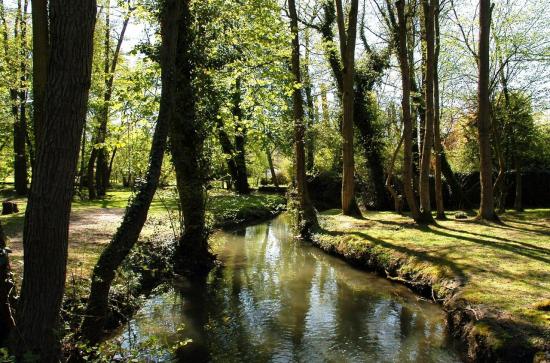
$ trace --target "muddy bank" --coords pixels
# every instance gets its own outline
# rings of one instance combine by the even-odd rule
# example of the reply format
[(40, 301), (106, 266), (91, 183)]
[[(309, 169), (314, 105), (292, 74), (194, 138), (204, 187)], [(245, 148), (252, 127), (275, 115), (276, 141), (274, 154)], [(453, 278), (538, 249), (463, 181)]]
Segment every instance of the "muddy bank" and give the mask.
[(328, 231), (320, 229), (311, 235), (311, 242), (329, 254), (339, 257), (357, 268), (374, 272), (393, 281), (403, 284), (422, 296), (441, 304), (446, 313), (448, 329), (453, 336), (464, 342), (467, 348), (467, 360), (478, 362), (550, 362), (550, 338), (547, 331), (542, 331), (531, 325), (514, 320), (510, 317), (484, 306), (476, 306), (461, 296), (461, 288), (467, 283), (463, 277), (448, 278), (429, 275), (415, 269), (414, 264), (410, 264), (410, 258), (388, 251), (381, 253), (379, 249), (358, 250), (341, 238), (346, 233), (335, 235)]

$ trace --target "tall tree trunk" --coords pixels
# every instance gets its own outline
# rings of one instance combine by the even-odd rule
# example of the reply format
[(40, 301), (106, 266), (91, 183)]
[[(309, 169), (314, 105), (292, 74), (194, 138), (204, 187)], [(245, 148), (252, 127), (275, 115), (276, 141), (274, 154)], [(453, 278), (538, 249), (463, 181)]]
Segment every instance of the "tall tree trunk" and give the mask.
[(266, 150), (266, 153), (267, 159), (271, 175), (272, 182), (275, 187), (278, 188), (279, 188), (278, 178), (277, 177), (272, 157), (272, 153), (266, 145), (265, 152)]
[[(18, 195), (26, 195), (28, 178), (27, 169), (26, 134), (26, 93), (25, 89), (26, 71), (26, 54), (24, 44), (24, 40), (26, 33), (26, 25), (25, 21), (26, 9), (26, 1), (25, 6), (18, 0), (16, 16), (14, 27), (14, 41), (18, 45), (17, 56), (13, 60), (18, 68), (16, 72), (16, 81), (17, 86), (10, 88), (10, 98), (12, 115), (14, 119), (13, 128), (14, 182), (15, 190)], [(5, 52), (6, 59), (10, 59), (7, 41), (8, 37), (7, 23), (3, 17)]]
[(304, 64), (302, 65), (303, 69), (304, 87), (306, 99), (307, 112), (306, 139), (305, 143), (306, 147), (306, 172), (313, 172), (315, 161), (315, 143), (313, 129), (315, 122), (315, 115), (314, 102), (312, 92), (313, 84), (312, 86), (311, 77), (309, 72), (310, 62), (310, 40), (309, 29), (305, 29), (304, 33), (305, 47), (305, 55)]
[(439, 23), (440, 9), (439, 0), (436, 0), (435, 6), (434, 17), (435, 44), (433, 77), (434, 79), (434, 142), (435, 164), (435, 193), (437, 216), (435, 217), (439, 220), (446, 220), (443, 197), (442, 168), (442, 162), (441, 158), (442, 150), (442, 146), (440, 124), (440, 100), (439, 77), (438, 67), (440, 51), (440, 28)]
[(15, 292), (15, 287), (9, 261), (9, 250), (7, 247), (7, 239), (3, 231), (1, 223), (0, 224), (0, 329), (0, 345), (1, 347), (15, 325), (11, 307), (14, 302)]
[(31, 0), (32, 18), (32, 28), (33, 50), (32, 58), (33, 62), (33, 125), (35, 145), (35, 149), (38, 149), (38, 145), (42, 135), (41, 128), (43, 124), (43, 119), (45, 90), (47, 79), (48, 65), (49, 43), (48, 15), (47, 4), (47, 0)]
[(96, 194), (94, 171), (97, 155), (98, 150), (95, 146), (95, 142), (92, 140), (90, 155), (87, 167), (86, 179), (88, 190), (88, 197), (91, 201), (97, 198), (97, 192)]
[(41, 362), (55, 362), (59, 360), (60, 348), (60, 336), (59, 315), (65, 285), (68, 242), (68, 232), (72, 195), (81, 135), (85, 122), (91, 75), (92, 52), (96, 9), (96, 0), (50, 0), (50, 25), (51, 45), (45, 98), (43, 136), (37, 151), (36, 162), (26, 213), (23, 236), (24, 254), (24, 275), (16, 322), (18, 327), (12, 333), (12, 352), (20, 359), (27, 353), (37, 354)]
[(16, 126), (16, 131), (18, 142), (18, 152), (16, 155), (16, 163), (19, 163), (18, 168), (15, 168), (15, 190), (20, 195), (26, 195), (28, 190), (27, 186), (28, 180), (27, 145), (28, 134), (27, 127), (27, 109), (28, 89), (27, 82), (29, 77), (27, 64), (28, 52), (27, 29), (27, 16), (28, 0), (24, 0), (22, 10), (21, 8), (20, 27), (19, 51), (20, 55), (20, 85), (18, 94), (19, 100), (19, 120)]
[(91, 289), (84, 319), (81, 329), (82, 338), (92, 344), (97, 344), (104, 335), (104, 327), (105, 319), (108, 313), (108, 298), (111, 285), (117, 270), (136, 243), (147, 217), (149, 209), (159, 182), (169, 126), (174, 106), (174, 93), (176, 85), (174, 81), (178, 18), (181, 12), (179, 1), (167, 1), (162, 9), (160, 18), (162, 41), (160, 61), (162, 76), (162, 90), (159, 113), (149, 156), (149, 165), (144, 183), (139, 186), (137, 193), (126, 210), (123, 221), (109, 244), (102, 253), (94, 269)]
[(246, 164), (246, 153), (245, 149), (246, 139), (246, 127), (242, 121), (243, 115), (241, 104), (241, 80), (238, 76), (235, 83), (235, 90), (233, 94), (233, 107), (232, 111), (235, 124), (235, 153), (234, 158), (237, 171), (237, 178), (235, 181), (235, 188), (238, 194), (250, 194), (250, 188), (248, 182), (248, 178)]
[(97, 196), (101, 197), (105, 196), (109, 183), (110, 176), (108, 159), (109, 159), (107, 146), (105, 144), (107, 136), (107, 131), (109, 119), (110, 105), (114, 88), (114, 79), (121, 48), (133, 8), (128, 7), (126, 15), (123, 22), (121, 31), (111, 60), (111, 34), (110, 11), (110, 0), (108, 0), (106, 6), (106, 26), (104, 40), (104, 78), (104, 88), (103, 104), (100, 114), (100, 123), (97, 136), (97, 143), (101, 145), (97, 150), (96, 167), (95, 176)]
[(374, 194), (371, 199), (375, 202), (371, 207), (376, 210), (383, 210), (387, 204), (384, 176), (383, 158), (381, 152), (382, 146), (379, 142), (373, 122), (376, 116), (372, 110), (374, 109), (369, 93), (374, 86), (374, 82), (367, 80), (369, 76), (360, 71), (356, 72), (355, 82), (354, 123), (359, 133), (359, 138), (363, 147), (365, 158), (367, 162), (369, 173), (369, 181), (372, 187)]
[(80, 170), (79, 175), (80, 173), (79, 192), (81, 193), (85, 186), (85, 181), (87, 170), (87, 166), (85, 157), (86, 151), (86, 127), (84, 126), (83, 128), (81, 145), (80, 158)]
[(418, 222), (420, 216), (413, 187), (413, 157), (412, 153), (413, 135), (413, 131), (411, 115), (410, 98), (410, 89), (411, 85), (408, 53), (407, 36), (407, 22), (405, 14), (405, 0), (398, 0), (396, 3), (398, 19), (398, 36), (399, 40), (398, 44), (399, 62), (401, 71), (402, 83), (402, 108), (404, 131), (404, 148), (403, 173), (403, 185), (406, 199), (412, 215), (413, 219)]
[[(311, 229), (318, 225), (316, 212), (309, 197), (306, 178), (305, 151), (305, 126), (302, 94), (301, 89), (294, 87), (293, 92), (294, 139), (295, 165), (295, 174), (298, 204), (299, 207), (297, 225), (302, 236), (307, 236)], [(295, 0), (289, 0), (288, 4), (290, 17), (290, 23), (292, 38), (292, 42), (291, 67), (294, 78), (294, 83), (301, 84), (300, 50), (298, 28), (298, 17), (296, 11)]]
[(480, 170), (481, 200), (479, 214), (479, 219), (494, 221), (499, 220), (494, 209), (492, 173), (492, 161), (490, 139), (491, 130), (490, 109), (489, 86), (489, 65), (491, 12), (492, 12), (490, 0), (480, 0), (479, 13), (479, 42), (478, 65), (479, 76), (478, 85), (478, 138), (480, 158)]
[(358, 0), (351, 0), (351, 7), (349, 12), (347, 29), (346, 30), (344, 12), (341, 0), (335, 0), (336, 8), (336, 16), (339, 33), (341, 58), (343, 65), (343, 90), (342, 94), (343, 112), (342, 134), (343, 138), (343, 161), (342, 184), (342, 211), (343, 215), (358, 216), (362, 215), (355, 200), (355, 179), (353, 123), (354, 121), (354, 100), (355, 48), (355, 44), (357, 27), (358, 5)]
[[(363, 72), (355, 71), (354, 80), (355, 87), (354, 98), (354, 106), (353, 121), (360, 134), (360, 139), (365, 153), (366, 165), (370, 173), (370, 181), (373, 185), (375, 194), (373, 197), (375, 209), (382, 209), (386, 201), (384, 174), (380, 149), (377, 145), (377, 141), (375, 131), (373, 124), (374, 115), (369, 110), (367, 94), (374, 87), (375, 81), (373, 74), (380, 74), (385, 66), (383, 62), (372, 62), (371, 68)], [(340, 99), (343, 93), (343, 75), (339, 58), (334, 42), (333, 26), (336, 19), (335, 7), (333, 1), (328, 1), (323, 4), (324, 15), (320, 29), (323, 39), (325, 56), (329, 64), (334, 76)], [(326, 90), (321, 87), (321, 94), (323, 118), (328, 120), (328, 104), (326, 101)], [(379, 56), (367, 48), (372, 60), (377, 59)]]
[(523, 193), (522, 176), (521, 165), (517, 157), (516, 157), (514, 161), (515, 167), (515, 190), (514, 209), (519, 212), (521, 212), (524, 210), (522, 197)]
[(391, 195), (394, 201), (394, 208), (395, 212), (401, 214), (402, 212), (402, 198), (395, 189), (392, 184), (393, 180), (393, 173), (396, 159), (404, 140), (404, 133), (400, 139), (398, 145), (394, 151), (392, 157), (388, 171), (386, 180), (385, 185), (388, 191)]
[[(206, 173), (203, 156), (205, 133), (203, 121), (198, 118), (196, 114), (195, 90), (193, 85), (194, 61), (192, 51), (194, 44), (194, 37), (192, 25), (192, 17), (189, 6), (189, 1), (183, 1), (178, 27), (178, 34), (177, 53), (175, 78), (178, 85), (175, 92), (175, 109), (169, 131), (170, 145), (176, 176), (180, 202), (184, 219), (184, 231), (177, 244), (175, 255), (175, 271), (189, 275), (204, 275), (212, 268), (214, 257), (209, 251), (208, 242), (208, 233), (205, 223), (206, 191)], [(170, 5), (173, 0), (168, 0)]]
[(424, 130), (420, 174), (420, 209), (422, 222), (427, 223), (433, 222), (433, 218), (431, 214), (430, 189), (431, 154), (432, 150), (434, 134), (434, 73), (435, 61), (434, 57), (435, 53), (434, 44), (434, 4), (433, 0), (423, 0), (422, 4), (424, 16), (424, 25), (425, 33), (423, 38), (425, 43), (424, 95), (426, 107), (426, 113), (424, 123)]

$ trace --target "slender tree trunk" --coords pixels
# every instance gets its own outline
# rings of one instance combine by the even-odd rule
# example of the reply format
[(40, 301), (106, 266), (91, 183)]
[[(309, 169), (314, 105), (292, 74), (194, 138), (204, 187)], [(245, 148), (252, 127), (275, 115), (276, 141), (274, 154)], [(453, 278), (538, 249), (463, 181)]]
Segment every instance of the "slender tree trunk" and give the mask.
[(139, 186), (137, 194), (126, 210), (124, 218), (114, 237), (102, 253), (94, 269), (91, 289), (84, 319), (81, 329), (82, 338), (92, 344), (97, 344), (104, 335), (103, 331), (106, 317), (108, 313), (108, 298), (111, 285), (117, 270), (136, 243), (148, 215), (148, 211), (159, 183), (169, 125), (172, 115), (174, 104), (173, 98), (176, 85), (174, 81), (178, 18), (181, 12), (179, 1), (167, 1), (162, 9), (160, 22), (161, 26), (162, 43), (161, 50), (162, 91), (160, 108), (149, 157), (149, 165), (144, 183)]
[(313, 171), (315, 162), (315, 143), (313, 129), (315, 122), (315, 117), (314, 102), (312, 92), (313, 87), (309, 71), (310, 61), (310, 40), (309, 29), (304, 30), (305, 48), (305, 57), (303, 66), (304, 83), (304, 87), (306, 99), (307, 112), (306, 143), (306, 171), (309, 172)]
[(438, 70), (440, 50), (440, 25), (439, 27), (440, 8), (439, 1), (437, 0), (435, 4), (434, 20), (435, 34), (434, 75), (434, 142), (435, 164), (435, 194), (437, 215), (435, 216), (439, 220), (446, 220), (443, 196), (442, 169), (442, 148), (440, 118), (440, 99), (439, 76)]
[(523, 196), (522, 174), (521, 165), (517, 157), (516, 157), (514, 161), (515, 165), (515, 190), (514, 209), (519, 212), (521, 212), (524, 210), (523, 205), (522, 194)]
[[(375, 209), (382, 209), (386, 201), (384, 174), (382, 162), (382, 157), (377, 142), (373, 123), (374, 115), (369, 110), (369, 103), (367, 95), (374, 85), (372, 73), (380, 73), (382, 70), (378, 68), (382, 63), (373, 62), (370, 69), (365, 72), (355, 72), (354, 79), (355, 90), (354, 91), (354, 106), (353, 121), (355, 126), (359, 130), (361, 142), (365, 153), (366, 165), (370, 173), (370, 180), (374, 188), (375, 195), (373, 197)], [(324, 15), (320, 29), (325, 45), (325, 56), (329, 64), (335, 78), (339, 96), (342, 98), (343, 90), (343, 75), (339, 58), (334, 42), (333, 26), (335, 21), (335, 9), (333, 1), (328, 1), (323, 4)], [(321, 95), (323, 111), (323, 118), (328, 120), (328, 105), (326, 102), (326, 89), (321, 88)], [(375, 55), (371, 53), (371, 57), (374, 59)]]
[[(10, 98), (12, 115), (14, 119), (13, 128), (14, 182), (15, 190), (18, 195), (26, 195), (28, 178), (27, 169), (26, 136), (26, 92), (24, 88), (26, 76), (26, 71), (24, 39), (26, 34), (26, 29), (25, 16), (26, 10), (20, 0), (18, 0), (16, 16), (14, 27), (14, 40), (18, 46), (17, 56), (13, 61), (17, 64), (18, 68), (15, 74), (17, 79), (15, 81), (18, 85), (10, 89)], [(8, 52), (7, 43), (8, 36), (7, 31), (7, 24), (3, 18), (5, 49), (5, 55), (8, 60), (11, 58)]]
[(341, 0), (335, 0), (338, 30), (339, 30), (341, 56), (343, 65), (343, 90), (342, 94), (343, 112), (342, 134), (343, 136), (343, 161), (342, 184), (342, 211), (343, 215), (358, 216), (362, 215), (355, 200), (355, 176), (353, 124), (354, 120), (354, 103), (355, 45), (357, 25), (358, 7), (358, 0), (352, 0), (348, 20), (348, 26), (346, 31), (343, 8)]
[(104, 43), (104, 74), (105, 72), (103, 104), (100, 114), (100, 124), (98, 129), (97, 142), (101, 146), (97, 149), (96, 168), (95, 176), (97, 196), (101, 197), (105, 196), (109, 183), (110, 176), (108, 159), (109, 159), (107, 146), (105, 145), (109, 120), (110, 105), (114, 88), (114, 79), (121, 48), (132, 11), (132, 9), (128, 8), (116, 46), (111, 60), (111, 35), (110, 12), (110, 0), (108, 0), (106, 6), (106, 25)]
[[(297, 225), (302, 236), (306, 236), (312, 229), (318, 225), (316, 212), (311, 202), (307, 187), (305, 157), (305, 126), (302, 94), (301, 89), (294, 87), (293, 92), (294, 139), (295, 163), (295, 180), (297, 192), (298, 205), (299, 207)], [(298, 19), (294, 0), (289, 0), (288, 4), (290, 16), (290, 24), (292, 36), (292, 43), (291, 66), (295, 84), (301, 84), (300, 51), (298, 28)]]
[(47, 0), (31, 0), (32, 18), (33, 53), (32, 57), (33, 63), (33, 125), (35, 145), (35, 149), (38, 149), (38, 145), (42, 135), (41, 128), (43, 124), (44, 101), (48, 67), (49, 41), (48, 16)]
[[(194, 36), (192, 28), (192, 16), (190, 12), (188, 1), (184, 1), (179, 19), (177, 53), (175, 78), (178, 85), (175, 92), (175, 109), (170, 127), (169, 134), (172, 157), (175, 169), (180, 202), (183, 214), (184, 231), (177, 244), (175, 255), (175, 268), (178, 272), (189, 275), (201, 276), (208, 273), (213, 265), (214, 256), (210, 253), (208, 245), (208, 233), (205, 223), (206, 191), (206, 173), (203, 156), (205, 133), (203, 121), (198, 118), (196, 114), (195, 90), (193, 85), (194, 61), (191, 50), (194, 44)], [(166, 0), (171, 2), (177, 0)]]
[(246, 139), (246, 127), (242, 121), (243, 115), (241, 105), (241, 79), (238, 77), (235, 84), (235, 90), (233, 94), (233, 108), (232, 112), (234, 117), (235, 125), (235, 153), (234, 158), (237, 171), (237, 178), (235, 181), (235, 188), (238, 194), (250, 194), (250, 188), (248, 182), (248, 178), (246, 164), (246, 153), (245, 149)]
[(479, 214), (479, 219), (494, 221), (499, 220), (494, 209), (492, 171), (492, 161), (490, 141), (491, 128), (490, 111), (489, 86), (489, 64), (490, 60), (489, 56), (490, 48), (489, 50), (491, 15), (491, 4), (490, 0), (480, 0), (479, 13), (479, 39), (478, 68), (479, 72), (478, 91), (478, 136), (480, 159), (480, 170), (481, 200)]
[(272, 182), (276, 188), (279, 188), (278, 178), (277, 177), (272, 157), (272, 152), (266, 147), (265, 149), (268, 163), (271, 175)]
[(110, 156), (109, 166), (108, 167), (106, 176), (107, 186), (108, 187), (112, 186), (111, 185), (110, 181), (113, 167), (115, 158), (117, 154), (118, 148), (119, 147), (115, 146)]
[(425, 33), (424, 35), (425, 47), (424, 92), (426, 108), (426, 113), (424, 123), (424, 135), (422, 146), (422, 151), (420, 175), (420, 206), (422, 222), (427, 223), (433, 222), (433, 218), (431, 214), (430, 186), (431, 153), (434, 140), (434, 78), (435, 56), (434, 41), (434, 4), (433, 0), (423, 0), (422, 4), (424, 15), (424, 25)]
[(395, 189), (392, 184), (393, 180), (393, 175), (395, 163), (400, 149), (401, 149), (404, 139), (404, 133), (400, 139), (398, 145), (394, 151), (390, 162), (390, 166), (388, 170), (387, 177), (385, 183), (386, 188), (391, 195), (394, 201), (394, 208), (395, 212), (401, 214), (402, 212), (402, 198)]
[(407, 21), (405, 15), (405, 0), (398, 0), (396, 4), (399, 24), (398, 29), (399, 44), (398, 48), (399, 52), (399, 61), (402, 79), (402, 108), (404, 131), (404, 149), (403, 172), (403, 185), (406, 199), (412, 215), (413, 219), (418, 222), (420, 216), (413, 187), (413, 158), (412, 153), (413, 135), (413, 131), (411, 115), (410, 98), (410, 89), (411, 85), (407, 41)]
[(68, 232), (72, 195), (81, 135), (85, 122), (91, 75), (92, 52), (96, 9), (96, 0), (50, 0), (50, 19), (51, 45), (45, 98), (43, 136), (36, 157), (36, 163), (26, 213), (23, 236), (24, 252), (24, 275), (20, 299), (17, 311), (17, 329), (13, 331), (12, 352), (20, 359), (27, 353), (37, 354), (41, 362), (55, 362), (59, 360), (60, 350), (60, 336), (59, 315), (65, 285), (68, 242)]
[(86, 149), (86, 127), (84, 126), (83, 128), (81, 145), (81, 149), (80, 154), (81, 152), (80, 165), (80, 174), (79, 193), (80, 191), (81, 193), (85, 186), (85, 181), (87, 169), (85, 168), (87, 167), (85, 159)]
[(1, 223), (0, 224), (0, 329), (0, 345), (1, 347), (15, 325), (15, 321), (14, 321), (11, 307), (14, 302), (15, 292), (15, 287), (9, 261), (9, 250), (7, 247), (7, 239), (3, 231)]
[(94, 169), (97, 157), (97, 148), (94, 146), (96, 142), (92, 142), (91, 150), (89, 159), (87, 167), (86, 180), (88, 188), (88, 197), (91, 201), (97, 198), (95, 184)]

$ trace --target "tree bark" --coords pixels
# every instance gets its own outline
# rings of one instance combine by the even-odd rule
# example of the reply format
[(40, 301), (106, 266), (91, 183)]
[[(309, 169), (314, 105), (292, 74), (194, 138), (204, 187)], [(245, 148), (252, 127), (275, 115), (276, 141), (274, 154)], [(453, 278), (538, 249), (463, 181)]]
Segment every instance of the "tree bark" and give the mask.
[(275, 187), (278, 188), (279, 186), (279, 184), (274, 165), (272, 157), (272, 152), (266, 146), (266, 154), (269, 167), (271, 175), (272, 182)]
[(91, 77), (92, 52), (96, 9), (96, 0), (50, 0), (50, 25), (51, 45), (45, 98), (43, 136), (37, 151), (36, 162), (26, 214), (23, 237), (24, 251), (24, 275), (20, 300), (17, 311), (17, 329), (13, 331), (12, 351), (20, 360), (26, 352), (37, 355), (41, 362), (58, 362), (60, 351), (60, 338), (59, 315), (65, 285), (68, 242), (68, 229), (72, 195), (81, 135), (85, 121)]
[[(305, 127), (302, 92), (300, 88), (293, 87), (293, 94), (294, 137), (295, 165), (295, 178), (297, 193), (297, 200), (299, 208), (297, 215), (297, 225), (302, 236), (306, 236), (312, 229), (318, 225), (317, 215), (309, 196), (306, 179), (305, 150)], [(290, 25), (292, 37), (292, 42), (291, 67), (294, 78), (295, 84), (301, 84), (300, 54), (300, 50), (298, 28), (298, 17), (296, 11), (295, 0), (289, 0), (288, 4), (290, 17)]]
[[(131, 8), (126, 9), (128, 12), (125, 17), (123, 22), (121, 31), (111, 60), (111, 41), (110, 6), (110, 0), (106, 3), (106, 26), (104, 42), (104, 74), (105, 72), (103, 104), (100, 114), (100, 124), (98, 130), (97, 139), (96, 143), (101, 145), (96, 152), (96, 164), (95, 177), (97, 196), (104, 197), (108, 188), (110, 173), (109, 174), (108, 151), (105, 144), (106, 140), (110, 109), (110, 105), (114, 88), (114, 79), (121, 48), (132, 10)], [(91, 178), (91, 183), (93, 183), (93, 178)]]
[(9, 250), (7, 247), (7, 239), (3, 231), (1, 223), (0, 224), (0, 329), (0, 345), (1, 347), (15, 325), (12, 312), (12, 304), (14, 303), (15, 291), (15, 287), (9, 261)]
[(97, 198), (97, 195), (95, 185), (95, 179), (94, 175), (95, 175), (94, 169), (97, 157), (97, 148), (94, 146), (95, 142), (92, 142), (91, 148), (90, 155), (87, 167), (86, 179), (88, 190), (88, 197), (91, 201)]
[(307, 112), (306, 139), (305, 143), (306, 147), (306, 172), (313, 172), (315, 161), (315, 142), (313, 130), (313, 127), (315, 123), (315, 117), (314, 102), (312, 92), (313, 84), (312, 86), (311, 77), (309, 72), (310, 58), (310, 42), (309, 29), (306, 29), (304, 37), (305, 41), (305, 57), (303, 67), (304, 83), (304, 87), (306, 99)]
[(355, 45), (357, 25), (358, 7), (358, 0), (351, 0), (351, 7), (349, 13), (347, 30), (345, 25), (342, 0), (335, 0), (336, 8), (336, 18), (339, 32), (341, 57), (343, 65), (342, 77), (343, 83), (342, 101), (343, 105), (343, 120), (342, 125), (343, 147), (342, 197), (342, 212), (344, 215), (357, 216), (361, 215), (355, 197), (355, 177), (353, 127), (354, 115), (354, 101)]
[(431, 156), (434, 134), (434, 69), (435, 65), (434, 60), (435, 51), (434, 46), (434, 4), (433, 0), (423, 0), (422, 4), (424, 16), (424, 34), (423, 38), (425, 43), (424, 96), (426, 107), (426, 113), (424, 123), (424, 129), (420, 173), (420, 210), (422, 223), (433, 223), (433, 218), (431, 212), (430, 189), (430, 182)]
[(47, 79), (48, 65), (49, 43), (48, 15), (47, 0), (31, 0), (32, 18), (33, 58), (33, 125), (35, 144), (35, 149), (38, 149), (38, 145), (42, 135), (41, 128), (43, 124), (44, 102), (45, 90)]
[(181, 12), (178, 1), (166, 2), (162, 9), (160, 18), (162, 42), (160, 59), (162, 76), (162, 90), (159, 113), (153, 137), (149, 158), (149, 164), (144, 183), (138, 187), (138, 192), (126, 210), (122, 223), (109, 244), (102, 253), (94, 269), (91, 290), (89, 297), (84, 320), (81, 327), (81, 337), (86, 341), (92, 344), (97, 344), (104, 335), (104, 330), (105, 319), (108, 313), (108, 298), (111, 285), (117, 270), (136, 243), (148, 215), (148, 211), (159, 183), (169, 126), (173, 111), (174, 103), (173, 99), (176, 86), (174, 81), (178, 17)]
[[(382, 209), (385, 204), (386, 200), (384, 176), (381, 154), (377, 142), (372, 120), (373, 116), (369, 111), (367, 93), (374, 87), (373, 74), (381, 74), (385, 66), (383, 61), (373, 62), (372, 68), (364, 72), (355, 71), (354, 80), (355, 87), (354, 100), (354, 112), (353, 116), (354, 124), (360, 132), (360, 139), (364, 150), (367, 167), (369, 169), (371, 182), (374, 188), (375, 194), (373, 199), (375, 209)], [(324, 50), (326, 58), (329, 64), (334, 76), (340, 99), (342, 99), (343, 89), (343, 75), (340, 60), (334, 44), (334, 36), (332, 28), (336, 18), (334, 3), (331, 1), (326, 1), (323, 6), (324, 15), (320, 29), (325, 45)], [(321, 93), (323, 112), (323, 118), (328, 120), (328, 105), (326, 101), (326, 89), (321, 88)], [(367, 48), (370, 53), (372, 59), (379, 56)]]
[[(208, 245), (208, 233), (205, 223), (206, 191), (206, 169), (204, 163), (203, 152), (205, 136), (205, 128), (202, 120), (197, 117), (196, 110), (195, 90), (193, 85), (194, 59), (191, 50), (194, 45), (194, 36), (192, 28), (192, 17), (189, 7), (189, 1), (183, 1), (178, 24), (178, 35), (175, 79), (178, 86), (175, 92), (175, 109), (169, 131), (170, 146), (175, 170), (180, 202), (183, 214), (184, 231), (178, 242), (175, 253), (175, 268), (178, 273), (198, 276), (207, 274), (213, 266), (214, 256), (210, 253)], [(169, 4), (177, 0), (167, 0)]]
[(522, 178), (521, 165), (519, 162), (517, 156), (514, 161), (515, 165), (515, 191), (514, 208), (517, 212), (521, 212), (524, 210), (522, 198), (523, 192)]
[(499, 220), (494, 209), (492, 171), (492, 161), (490, 139), (491, 128), (490, 111), (489, 84), (489, 60), (490, 44), (491, 4), (490, 0), (480, 0), (479, 13), (479, 36), (478, 69), (479, 73), (478, 88), (478, 138), (480, 158), (480, 168), (481, 202), (478, 217), (483, 220), (496, 221)]
[(235, 190), (240, 194), (250, 194), (250, 189), (248, 179), (246, 164), (246, 153), (245, 149), (246, 139), (246, 127), (242, 121), (243, 115), (241, 105), (241, 80), (238, 76), (235, 83), (235, 90), (233, 94), (233, 107), (232, 111), (235, 124), (235, 153), (234, 157), (237, 173), (235, 183)]
[(394, 201), (394, 208), (395, 212), (401, 214), (402, 212), (402, 196), (398, 195), (397, 191), (395, 189), (392, 184), (393, 180), (393, 173), (396, 159), (400, 149), (401, 149), (404, 139), (404, 133), (400, 139), (398, 145), (394, 151), (392, 157), (388, 171), (386, 180), (385, 185), (388, 191), (391, 195)]
[(436, 208), (437, 212), (436, 217), (439, 220), (446, 220), (443, 196), (442, 170), (442, 162), (441, 158), (442, 150), (442, 146), (440, 124), (440, 100), (439, 77), (438, 67), (440, 51), (440, 28), (439, 23), (440, 9), (439, 0), (435, 2), (434, 19), (435, 41), (433, 79), (434, 77), (434, 142), (435, 164), (435, 168), (434, 172), (435, 176), (435, 190)]
[(410, 101), (410, 89), (411, 85), (410, 74), (410, 68), (408, 56), (407, 33), (407, 22), (405, 14), (405, 0), (398, 0), (396, 3), (398, 19), (398, 36), (399, 40), (398, 45), (399, 60), (402, 82), (402, 108), (404, 131), (404, 148), (403, 175), (403, 184), (406, 200), (414, 220), (418, 222), (420, 215), (417, 204), (413, 187), (413, 159), (412, 152), (413, 136)]

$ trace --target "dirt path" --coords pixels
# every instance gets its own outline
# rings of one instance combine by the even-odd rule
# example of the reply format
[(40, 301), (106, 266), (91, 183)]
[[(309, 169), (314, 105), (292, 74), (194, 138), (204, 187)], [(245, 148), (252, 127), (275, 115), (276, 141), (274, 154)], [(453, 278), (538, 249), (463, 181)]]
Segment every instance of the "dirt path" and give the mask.
[[(71, 215), (69, 234), (69, 252), (68, 273), (69, 277), (75, 274), (84, 277), (89, 276), (102, 247), (104, 245), (108, 243), (118, 227), (121, 221), (124, 211), (122, 208), (87, 208), (73, 211)], [(9, 235), (9, 245), (13, 252), (11, 255), (12, 264), (18, 283), (22, 277), (23, 254), (22, 237), (22, 230), (14, 235)]]

